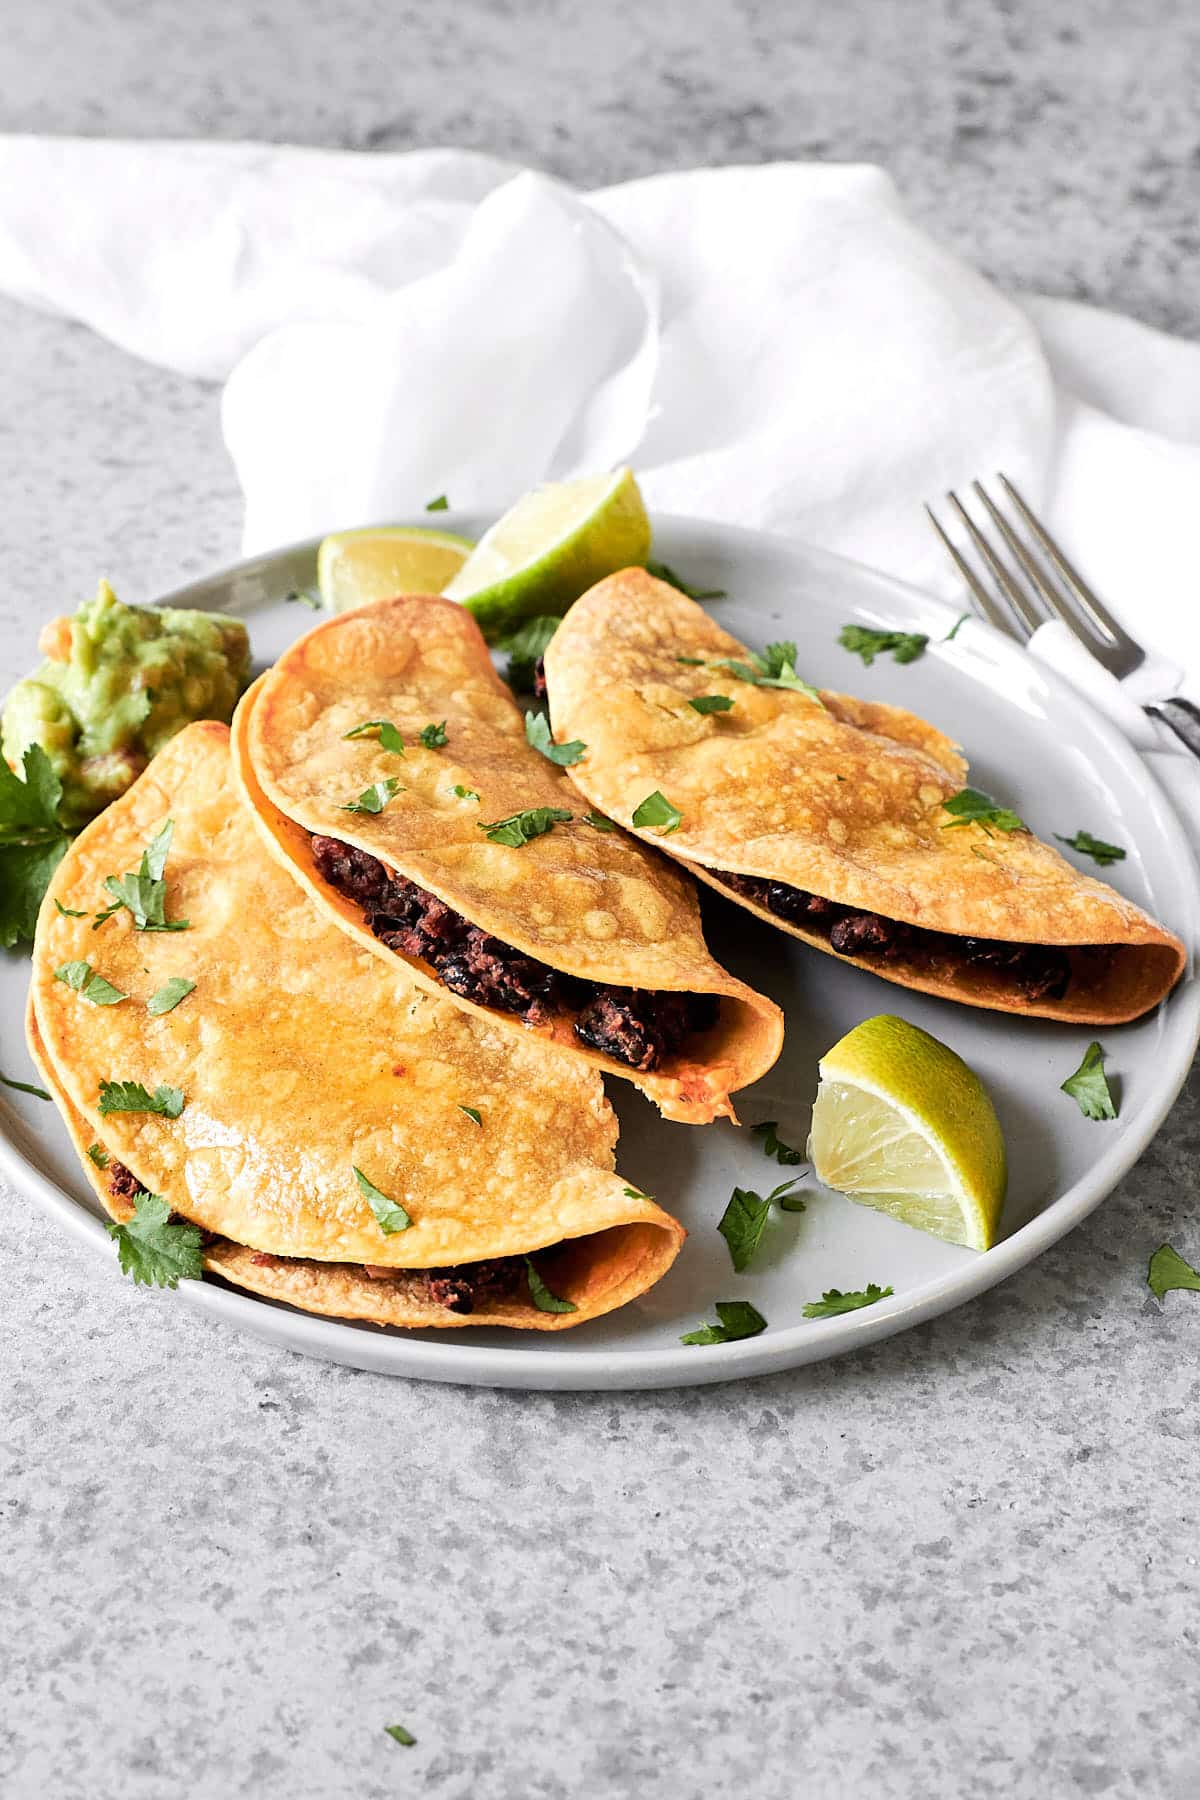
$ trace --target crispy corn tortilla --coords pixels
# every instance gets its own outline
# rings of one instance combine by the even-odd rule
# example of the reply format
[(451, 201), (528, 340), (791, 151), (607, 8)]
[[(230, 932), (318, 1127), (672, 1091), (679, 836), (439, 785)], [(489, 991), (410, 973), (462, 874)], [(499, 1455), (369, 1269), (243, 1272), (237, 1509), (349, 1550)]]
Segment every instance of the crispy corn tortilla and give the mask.
[[(634, 812), (647, 795), (659, 790), (683, 816), (674, 833), (644, 828), (640, 834), (762, 919), (833, 955), (826, 937), (781, 918), (721, 884), (723, 871), (781, 882), (843, 905), (942, 934), (1071, 949), (1072, 977), (1063, 998), (1030, 1001), (1010, 978), (966, 962), (951, 946), (927, 947), (884, 963), (862, 957), (841, 958), (904, 985), (980, 1006), (1080, 1022), (1117, 1022), (1143, 1014), (1168, 992), (1185, 967), (1180, 940), (1105, 884), (1081, 874), (1028, 831), (1008, 833), (952, 824), (942, 805), (967, 783), (967, 765), (958, 748), (930, 724), (900, 709), (823, 691), (821, 705), (798, 691), (759, 686), (711, 664), (727, 658), (745, 663), (749, 652), (692, 601), (640, 569), (628, 569), (601, 581), (573, 606), (548, 648), (545, 665), (554, 735), (587, 740), (590, 755), (569, 773), (588, 801), (632, 831)], [(698, 714), (688, 700), (715, 691), (734, 700), (728, 711)]]
[[(366, 953), (320, 914), (267, 850), (232, 778), (226, 727), (206, 722), (180, 732), (132, 788), (76, 839), (57, 870), (40, 914), (33, 956), (31, 1047), (60, 1099), (89, 1176), (111, 1211), (121, 1212), (85, 1151), (96, 1140), (148, 1189), (220, 1241), (206, 1250), (207, 1264), (238, 1284), (311, 1310), (406, 1325), (514, 1324), (545, 1330), (578, 1324), (643, 1292), (669, 1268), (683, 1239), (682, 1227), (613, 1172), (617, 1125), (594, 1070), (472, 1017)], [(543, 1250), (538, 1271), (577, 1312), (539, 1313), (524, 1293), (466, 1317), (433, 1305), (412, 1280), (371, 1280), (362, 1266), (402, 1270), (442, 1268)], [(91, 917), (63, 918), (54, 903), (89, 913), (106, 903), (104, 877), (137, 868), (143, 848), (168, 817), (175, 823), (167, 866), (167, 918), (190, 920), (187, 932), (137, 932), (126, 909), (93, 931)], [(178, 1087), (186, 1098), (180, 1117), (98, 1111), (102, 1079)], [(99, 1007), (55, 977), (56, 968), (84, 959), (128, 998)], [(411, 1228), (384, 1235), (355, 1179), (354, 1166), (411, 1214)], [(145, 1003), (173, 974), (190, 977), (196, 990), (170, 1012), (153, 1018)]]
[[(308, 834), (323, 833), (360, 847), (516, 950), (573, 976), (627, 988), (720, 995), (720, 1021), (655, 1071), (643, 1074), (578, 1042), (567, 1016), (541, 1027), (453, 995), (452, 1003), (524, 1036), (543, 1032), (575, 1057), (637, 1083), (669, 1118), (698, 1123), (733, 1114), (728, 1094), (767, 1072), (782, 1046), (782, 1016), (776, 1004), (745, 986), (713, 960), (705, 947), (694, 886), (685, 875), (626, 835), (584, 824), (576, 793), (562, 771), (527, 743), (522, 713), (494, 669), (478, 625), (461, 607), (438, 597), (410, 596), (363, 606), (319, 625), (289, 649), (245, 697), (234, 723), (234, 759), (239, 779), (275, 853), (342, 928), (393, 967), (404, 963), (424, 987), (447, 995), (431, 965), (391, 950), (372, 935), (360, 907), (325, 883), (314, 863)], [(539, 807), (562, 807), (576, 816), (518, 848), (488, 841), (479, 825)], [(402, 784), (379, 814), (344, 810), (368, 786), (391, 776)], [(385, 750), (375, 737), (346, 738), (364, 720), (394, 723), (407, 746), (403, 758)], [(445, 721), (445, 748), (422, 747), (420, 729)]]

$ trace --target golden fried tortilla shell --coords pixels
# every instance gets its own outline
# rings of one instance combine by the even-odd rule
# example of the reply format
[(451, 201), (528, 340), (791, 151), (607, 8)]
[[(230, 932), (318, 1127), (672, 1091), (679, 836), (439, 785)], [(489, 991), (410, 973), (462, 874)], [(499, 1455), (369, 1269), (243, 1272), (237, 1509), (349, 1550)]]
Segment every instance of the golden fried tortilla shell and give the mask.
[[(178, 1213), (233, 1244), (220, 1265), (230, 1278), (278, 1296), (286, 1275), (232, 1254), (237, 1249), (342, 1266), (337, 1293), (357, 1293), (358, 1316), (403, 1322), (404, 1295), (359, 1292), (362, 1265), (402, 1269), (441, 1268), (579, 1242), (567, 1266), (585, 1298), (576, 1314), (535, 1316), (521, 1303), (516, 1324), (579, 1323), (643, 1290), (671, 1266), (683, 1229), (651, 1201), (633, 1194), (612, 1168), (617, 1126), (597, 1074), (538, 1040), (514, 1038), (417, 986), (403, 966), (388, 968), (327, 922), (265, 848), (231, 775), (227, 728), (205, 722), (180, 733), (132, 788), (75, 840), (56, 872), (38, 921), (31, 995), (40, 1053), (87, 1133)], [(105, 902), (104, 877), (136, 868), (143, 848), (168, 816), (175, 824), (167, 867), (167, 918), (190, 920), (187, 932), (137, 932), (125, 909), (93, 932), (91, 917), (63, 918), (53, 903), (88, 913)], [(102, 1079), (178, 1087), (186, 1098), (181, 1116), (98, 1111)], [(118, 1005), (95, 1006), (54, 976), (56, 968), (83, 959), (128, 997)], [(354, 1166), (411, 1214), (411, 1228), (384, 1235), (355, 1179)], [(152, 1018), (146, 1001), (174, 974), (194, 980), (196, 990), (170, 1012)]]
[[(470, 613), (442, 598), (410, 596), (358, 608), (316, 626), (249, 690), (234, 721), (234, 758), (239, 778), (274, 850), (343, 929), (392, 966), (403, 961), (427, 988), (446, 994), (431, 965), (391, 950), (373, 937), (358, 905), (335, 891), (317, 871), (307, 834), (327, 834), (362, 848), (516, 950), (576, 977), (629, 988), (720, 995), (719, 1023), (654, 1072), (643, 1074), (579, 1043), (567, 1018), (534, 1029), (507, 1015), (452, 995), (455, 1004), (523, 1036), (543, 1031), (575, 1056), (636, 1083), (672, 1118), (699, 1123), (733, 1113), (727, 1095), (766, 1073), (782, 1046), (782, 1016), (775, 1004), (741, 983), (713, 960), (705, 946), (694, 887), (679, 871), (623, 833), (599, 831), (583, 822), (577, 796), (563, 772), (527, 743), (522, 713), (494, 669), (482, 636)], [(565, 808), (576, 816), (518, 848), (489, 841), (479, 827), (540, 806)], [(373, 783), (393, 777), (402, 785), (379, 814), (347, 812), (344, 807)], [(385, 750), (375, 737), (345, 738), (363, 721), (382, 719), (395, 724), (407, 746), (403, 758)], [(445, 748), (422, 747), (420, 730), (445, 720)]]
[[(822, 706), (798, 691), (758, 686), (712, 664), (728, 659), (745, 663), (749, 652), (691, 600), (640, 569), (627, 569), (599, 583), (573, 606), (548, 648), (545, 664), (554, 735), (587, 740), (590, 754), (569, 775), (591, 803), (631, 830), (634, 812), (647, 795), (660, 790), (683, 816), (676, 832), (643, 829), (641, 835), (720, 888), (722, 871), (772, 880), (932, 932), (1072, 949), (1073, 978), (1063, 999), (1031, 1001), (1010, 980), (932, 948), (888, 961), (843, 957), (891, 980), (973, 1005), (1083, 1022), (1115, 1022), (1140, 1015), (1164, 997), (1184, 969), (1185, 951), (1177, 938), (1105, 884), (1081, 874), (1034, 835), (952, 825), (942, 803), (966, 784), (967, 766), (957, 747), (927, 722), (897, 708), (824, 691)], [(722, 888), (760, 917), (831, 954), (828, 940)], [(729, 711), (699, 714), (687, 703), (712, 692), (734, 700)]]

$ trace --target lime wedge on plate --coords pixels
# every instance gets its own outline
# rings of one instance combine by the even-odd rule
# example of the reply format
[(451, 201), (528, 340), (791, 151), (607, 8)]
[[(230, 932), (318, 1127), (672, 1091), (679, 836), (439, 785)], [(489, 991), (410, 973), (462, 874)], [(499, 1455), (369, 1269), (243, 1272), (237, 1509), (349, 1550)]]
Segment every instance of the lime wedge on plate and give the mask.
[(323, 540), (318, 551), (318, 587), (327, 610), (341, 612), (361, 604), (406, 593), (439, 594), (467, 561), (473, 548), (470, 540), (448, 532), (414, 526), (366, 527), (332, 534)]
[(822, 1059), (808, 1151), (817, 1179), (848, 1197), (952, 1243), (984, 1251), (994, 1243), (1006, 1188), (1006, 1153), (994, 1106), (979, 1079), (953, 1050), (899, 1017), (883, 1015), (866, 1020), (841, 1039)]
[(484, 535), (467, 561), (443, 590), (449, 597), (463, 602), (476, 617), (486, 637), (493, 640), (528, 617), (539, 615), (561, 616), (575, 599), (608, 573), (645, 562), (651, 547), (651, 528), (637, 484), (629, 468), (561, 484), (546, 484), (525, 495)]

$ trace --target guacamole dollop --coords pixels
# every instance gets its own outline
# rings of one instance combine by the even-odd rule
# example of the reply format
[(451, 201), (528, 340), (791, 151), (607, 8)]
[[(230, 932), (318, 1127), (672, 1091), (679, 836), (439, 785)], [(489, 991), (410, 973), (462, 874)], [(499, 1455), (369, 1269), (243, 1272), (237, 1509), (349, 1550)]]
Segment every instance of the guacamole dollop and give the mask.
[(107, 582), (101, 582), (97, 595), (71, 617), (52, 620), (38, 640), (46, 658), (36, 671), (13, 689), (4, 706), (0, 741), (6, 761), (18, 768), (27, 745), (41, 744), (63, 786), (59, 817), (68, 829), (81, 826), (127, 789), (166, 742), (188, 723), (206, 718), (228, 722), (249, 676), (249, 644), (245, 625), (224, 615), (167, 608), (143, 608), (122, 604)]

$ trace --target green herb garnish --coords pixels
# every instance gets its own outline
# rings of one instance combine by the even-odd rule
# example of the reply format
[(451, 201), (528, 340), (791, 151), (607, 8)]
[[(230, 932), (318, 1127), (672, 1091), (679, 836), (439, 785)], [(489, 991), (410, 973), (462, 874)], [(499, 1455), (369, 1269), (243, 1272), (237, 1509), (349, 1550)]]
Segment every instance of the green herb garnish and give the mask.
[(531, 1258), (527, 1255), (524, 1259), (526, 1264), (529, 1293), (536, 1310), (551, 1313), (571, 1313), (578, 1310), (576, 1303), (555, 1296), (548, 1287), (538, 1272)]
[(950, 829), (972, 824), (979, 824), (989, 836), (994, 829), (1007, 833), (1029, 830), (1024, 821), (1011, 809), (1001, 806), (985, 793), (971, 787), (966, 787), (942, 803), (945, 810), (954, 816), (941, 829)]
[(734, 703), (730, 697), (719, 694), (711, 694), (696, 697), (689, 700), (688, 705), (699, 714), (706, 715), (715, 713), (726, 712), (731, 709)]
[(787, 1205), (797, 1177), (792, 1177), (780, 1184), (765, 1197), (753, 1191), (734, 1188), (729, 1202), (718, 1224), (718, 1230), (727, 1243), (735, 1272), (742, 1272), (748, 1265), (758, 1248), (773, 1203), (778, 1202), (784, 1211), (805, 1211), (805, 1204), (802, 1200), (796, 1205)]
[(521, 847), (534, 838), (547, 833), (558, 823), (570, 821), (573, 816), (571, 812), (562, 808), (544, 807), (529, 810), (512, 815), (507, 818), (489, 823), (480, 822), (478, 827), (490, 841), (512, 847)]
[[(416, 1746), (417, 1740), (403, 1725), (395, 1724), (384, 1727), (385, 1732), (397, 1743), (406, 1747)], [(426, 510), (442, 510), (435, 501)]]
[(1108, 866), (1126, 858), (1126, 850), (1094, 837), (1089, 831), (1080, 829), (1070, 838), (1054, 833), (1056, 839), (1081, 854), (1089, 856), (1100, 866)]
[(645, 797), (631, 816), (634, 826), (647, 828), (660, 828), (667, 834), (673, 833), (682, 822), (682, 813), (658, 790)]
[(163, 1015), (171, 1011), (195, 989), (195, 982), (187, 978), (177, 976), (171, 978), (153, 994), (147, 1004), (147, 1010), (150, 1015), (155, 1017)]
[(58, 822), (58, 809), (63, 787), (41, 745), (29, 745), (23, 752), (24, 780), (19, 778), (0, 755), (0, 946), (10, 947), (20, 940), (32, 939), (39, 907), (51, 877), (67, 847), (70, 835)]
[(378, 734), (378, 740), (382, 748), (391, 753), (401, 756), (405, 756), (405, 748), (401, 734), (392, 721), (380, 719), (365, 721), (343, 734), (344, 739), (349, 740)]
[(51, 1095), (40, 1087), (19, 1081), (0, 1074), (0, 1083), (10, 1089), (27, 1094), (45, 1101), (51, 1101)]
[(149, 1113), (173, 1119), (179, 1117), (184, 1107), (183, 1091), (167, 1084), (159, 1084), (152, 1095), (141, 1082), (101, 1080), (99, 1085), (98, 1109), (101, 1115), (117, 1113)]
[(645, 564), (647, 573), (673, 587), (689, 598), (698, 602), (723, 599), (727, 597), (727, 591), (713, 588), (706, 589), (694, 586), (681, 577), (672, 567), (658, 560), (650, 559)]
[(103, 1169), (108, 1166), (110, 1159), (109, 1154), (97, 1141), (88, 1146), (87, 1155), (96, 1167)]
[(583, 822), (601, 832), (613, 832), (616, 828), (614, 822), (593, 809), (582, 816)]
[(872, 1283), (864, 1290), (844, 1293), (834, 1288), (824, 1292), (820, 1301), (806, 1304), (803, 1309), (803, 1317), (815, 1319), (836, 1316), (871, 1305), (894, 1293), (892, 1286), (880, 1287)]
[(71, 918), (81, 918), (89, 916), (85, 910), (71, 909), (63, 906), (59, 900), (55, 897), (54, 904), (60, 916)]
[(648, 1201), (652, 1201), (654, 1197), (634, 1188), (630, 1186), (625, 1186), (623, 1190), (625, 1196), (633, 1200)]
[(562, 621), (558, 616), (538, 615), (525, 620), (518, 628), (500, 639), (499, 647), (509, 653), (510, 658), (506, 672), (506, 681), (517, 692), (532, 692), (537, 664)]
[(477, 791), (461, 784), (455, 784), (452, 790), (456, 797), (463, 799), (472, 799), (479, 801), (481, 797)]
[(798, 646), (789, 640), (768, 644), (762, 654), (749, 652), (750, 664), (732, 659), (717, 660), (712, 666), (727, 669), (738, 678), (754, 685), (787, 689), (802, 693), (823, 707), (818, 690), (797, 675), (795, 667)]
[(699, 667), (705, 666), (705, 659), (701, 658), (678, 655), (674, 659), (676, 663), (688, 666)]
[(383, 1235), (393, 1235), (410, 1227), (413, 1220), (401, 1204), (382, 1193), (357, 1166), (351, 1165), (359, 1190), (367, 1200)]
[(314, 611), (319, 611), (323, 609), (323, 603), (319, 595), (308, 590), (296, 589), (288, 592), (284, 597), (286, 603), (299, 603)]
[(420, 730), (419, 737), (421, 744), (428, 749), (437, 749), (445, 746), (448, 740), (446, 728), (446, 720), (444, 719), (439, 723), (428, 723)]
[(448, 510), (449, 506), (448, 498), (444, 492), (425, 504), (425, 510), (428, 512), (436, 512)]
[(763, 1148), (767, 1157), (774, 1157), (781, 1165), (790, 1166), (801, 1164), (805, 1159), (802, 1153), (782, 1141), (777, 1134), (777, 1121), (765, 1121), (751, 1128), (753, 1134), (764, 1138)]
[(750, 1302), (739, 1300), (715, 1303), (719, 1324), (705, 1324), (696, 1331), (682, 1335), (680, 1341), (687, 1345), (707, 1345), (739, 1340), (757, 1335), (766, 1329), (767, 1321)]
[(1176, 1290), (1200, 1291), (1200, 1274), (1190, 1265), (1168, 1244), (1162, 1244), (1150, 1259), (1147, 1275), (1147, 1283), (1160, 1302), (1167, 1291)]
[(472, 1107), (464, 1105), (459, 1105), (459, 1110), (472, 1120), (476, 1126), (482, 1126), (482, 1121), (481, 1113), (476, 1109)]
[(571, 766), (579, 762), (586, 750), (586, 744), (579, 740), (559, 744), (553, 739), (547, 717), (534, 711), (526, 711), (525, 716), (525, 733), (527, 742), (549, 760), (558, 766)]
[(344, 805), (341, 809), (351, 813), (376, 815), (380, 813), (389, 800), (394, 796), (400, 785), (397, 777), (390, 777), (372, 784), (361, 793), (356, 801)]
[(954, 640), (962, 624), (973, 617), (972, 613), (968, 611), (961, 614), (956, 620), (949, 631), (942, 640), (944, 642), (950, 642)]
[(164, 874), (173, 831), (173, 822), (168, 819), (152, 839), (143, 853), (138, 871), (118, 878), (109, 875), (103, 884), (115, 901), (112, 906), (97, 914), (94, 929), (122, 907), (131, 911), (135, 929), (139, 931), (181, 931), (191, 928), (187, 920), (167, 920), (165, 914), (167, 887)]
[(60, 981), (94, 1005), (103, 1006), (113, 1005), (123, 1001), (128, 997), (91, 968), (86, 960), (64, 964), (55, 971), (55, 979)]
[(171, 1221), (171, 1209), (162, 1197), (140, 1190), (133, 1195), (134, 1217), (127, 1222), (106, 1224), (106, 1231), (115, 1240), (121, 1269), (138, 1284), (176, 1289), (180, 1279), (199, 1279), (203, 1271), (201, 1232), (193, 1223)]
[(1078, 1068), (1061, 1085), (1061, 1090), (1074, 1098), (1084, 1116), (1093, 1120), (1111, 1120), (1117, 1118), (1117, 1110), (1113, 1101), (1104, 1069), (1105, 1052), (1098, 1041), (1093, 1041), (1088, 1047)]
[(878, 655), (890, 652), (897, 663), (905, 664), (913, 662), (923, 654), (929, 641), (927, 634), (878, 629), (848, 623), (840, 630), (838, 642), (841, 647), (860, 656), (865, 666), (871, 666)]

